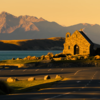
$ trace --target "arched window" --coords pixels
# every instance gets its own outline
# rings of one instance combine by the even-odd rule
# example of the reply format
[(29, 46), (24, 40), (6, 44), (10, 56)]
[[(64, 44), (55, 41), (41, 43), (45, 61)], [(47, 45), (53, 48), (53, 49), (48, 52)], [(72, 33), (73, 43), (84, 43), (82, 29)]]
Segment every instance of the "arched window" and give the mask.
[(69, 33), (70, 32), (66, 33), (66, 38), (70, 37), (72, 35)]
[(70, 49), (70, 46), (68, 46), (68, 49)]
[(67, 37), (69, 37), (69, 34), (67, 34)]

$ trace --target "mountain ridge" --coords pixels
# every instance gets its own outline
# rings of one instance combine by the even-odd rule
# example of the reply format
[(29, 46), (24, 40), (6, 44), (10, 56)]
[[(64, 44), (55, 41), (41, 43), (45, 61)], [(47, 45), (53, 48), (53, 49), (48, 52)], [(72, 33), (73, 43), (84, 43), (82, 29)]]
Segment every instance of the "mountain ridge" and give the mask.
[(100, 38), (99, 40), (100, 34), (100, 25), (96, 24), (92, 25), (94, 24), (82, 23), (80, 23), (75, 25), (69, 26), (68, 27), (62, 26), (58, 24), (55, 22), (50, 22), (42, 18), (38, 18), (34, 16), (24, 15), (23, 17), (22, 15), (17, 17), (18, 16), (15, 16), (6, 12), (2, 12), (0, 15), (0, 40), (11, 40), (28, 39), (37, 39), (53, 37), (65, 37), (65, 34), (68, 32), (72, 33), (71, 34), (76, 30), (78, 30), (83, 29), (83, 30), (90, 39), (95, 43), (96, 43), (100, 44)]

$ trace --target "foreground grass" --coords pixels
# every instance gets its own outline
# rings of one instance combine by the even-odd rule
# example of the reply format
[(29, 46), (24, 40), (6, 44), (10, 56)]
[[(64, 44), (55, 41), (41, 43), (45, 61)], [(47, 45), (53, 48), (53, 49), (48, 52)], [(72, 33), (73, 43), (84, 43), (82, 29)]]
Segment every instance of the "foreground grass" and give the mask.
[(0, 61), (0, 64), (24, 64), (31, 63), (40, 62), (42, 60), (26, 60), (20, 59), (22, 60), (4, 60)]
[(18, 81), (10, 83), (6, 83), (9, 84), (7, 85), (13, 87), (13, 88), (15, 91), (15, 93), (28, 92), (32, 91), (36, 91), (40, 89), (46, 88), (51, 86), (58, 81), (62, 80), (61, 79), (60, 77), (59, 79), (55, 79), (41, 80), (27, 81)]
[(52, 61), (52, 63), (59, 63), (57, 62), (61, 63), (65, 63), (63, 62), (68, 63), (100, 63), (100, 59), (98, 60), (94, 59), (93, 57), (89, 57), (88, 59), (75, 60), (66, 60), (56, 61)]

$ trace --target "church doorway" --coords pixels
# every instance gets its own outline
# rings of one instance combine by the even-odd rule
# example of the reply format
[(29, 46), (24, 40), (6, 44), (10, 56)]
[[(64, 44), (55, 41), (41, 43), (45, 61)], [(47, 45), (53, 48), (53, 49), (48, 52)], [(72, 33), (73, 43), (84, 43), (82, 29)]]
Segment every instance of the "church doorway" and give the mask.
[(76, 45), (74, 47), (74, 55), (77, 54), (79, 54), (79, 47), (80, 46)]

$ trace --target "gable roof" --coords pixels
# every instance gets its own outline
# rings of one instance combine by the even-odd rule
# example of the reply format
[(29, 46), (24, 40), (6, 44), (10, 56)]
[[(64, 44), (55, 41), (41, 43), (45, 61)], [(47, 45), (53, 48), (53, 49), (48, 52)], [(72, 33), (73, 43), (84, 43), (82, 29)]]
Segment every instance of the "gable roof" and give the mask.
[(91, 44), (94, 44), (86, 35), (83, 31), (79, 31), (84, 38)]

